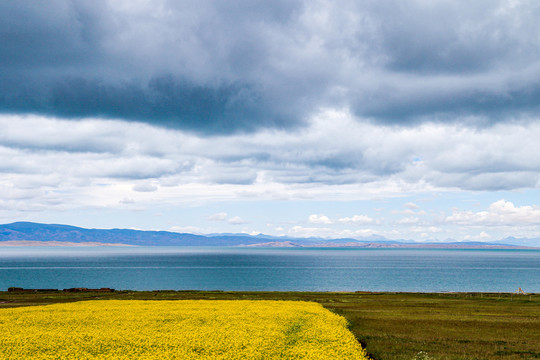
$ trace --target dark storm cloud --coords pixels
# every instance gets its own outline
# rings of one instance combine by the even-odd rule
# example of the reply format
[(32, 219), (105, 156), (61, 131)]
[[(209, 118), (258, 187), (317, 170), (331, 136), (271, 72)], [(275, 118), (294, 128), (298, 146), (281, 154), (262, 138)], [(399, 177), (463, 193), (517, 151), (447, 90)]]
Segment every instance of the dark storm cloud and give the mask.
[(361, 101), (356, 102), (352, 107), (356, 112), (368, 117), (374, 118), (378, 122), (390, 124), (416, 123), (428, 120), (437, 121), (454, 121), (462, 119), (474, 126), (483, 126), (507, 120), (514, 120), (536, 115), (540, 112), (540, 84), (524, 84), (508, 89), (496, 89), (480, 88), (474, 85), (468, 88), (459, 87), (455, 88), (442, 81), (435, 87), (428, 86), (413, 89), (397, 87), (383, 90), (391, 93), (386, 96), (379, 93), (378, 99), (368, 104)]
[(284, 128), (303, 124), (309, 116), (324, 108), (350, 108), (357, 116), (370, 118), (374, 122), (408, 124), (426, 120), (453, 121), (457, 118), (484, 118), (480, 123), (490, 123), (522, 116), (534, 116), (539, 112), (540, 94), (540, 29), (536, 24), (540, 14), (540, 5), (533, 1), (425, 2), (369, 1), (359, 2), (301, 1), (154, 1), (150, 3), (126, 2), (53, 0), (43, 4), (31, 1), (4, 2), (0, 4), (0, 111), (6, 113), (37, 113), (68, 118), (101, 117), (140, 121), (171, 127), (210, 133), (249, 131), (262, 127)]
[[(249, 130), (262, 126), (279, 127), (291, 126), (301, 122), (300, 109), (290, 101), (282, 106), (280, 96), (287, 96), (286, 88), (279, 96), (266, 89), (267, 83), (241, 75), (265, 61), (266, 43), (251, 29), (259, 22), (286, 23), (293, 12), (291, 5), (244, 2), (231, 2), (227, 5), (219, 3), (199, 6), (194, 2), (162, 4), (172, 15), (148, 14), (141, 8), (133, 14), (126, 10), (112, 8), (103, 0), (86, 7), (84, 2), (56, 0), (44, 5), (24, 1), (0, 4), (0, 110), (9, 113), (40, 113), (70, 118), (101, 117), (143, 121), (167, 126), (214, 132), (228, 132), (239, 128)], [(139, 34), (138, 27), (147, 29)], [(241, 18), (239, 23), (231, 17)], [(160, 44), (155, 48), (152, 41)]]
[(423, 3), (419, 1), (394, 3), (392, 8), (388, 7), (388, 3), (380, 2), (372, 6), (370, 10), (377, 22), (376, 33), (385, 71), (379, 78), (380, 82), (371, 88), (357, 87), (352, 107), (357, 113), (389, 123), (412, 122), (428, 119), (450, 120), (459, 117), (477, 116), (484, 117), (480, 124), (491, 123), (538, 113), (540, 97), (539, 29), (535, 21), (540, 15), (540, 5), (530, 1), (479, 1), (468, 4), (460, 1)]
[[(505, 9), (503, 5), (510, 5), (512, 1), (478, 1), (468, 4), (461, 1), (423, 3), (414, 2), (398, 2), (390, 9), (382, 2), (374, 7), (374, 11), (379, 15), (380, 23), (381, 46), (388, 59), (387, 66), (392, 70), (427, 74), (456, 73), (474, 73), (488, 70), (492, 67), (511, 58), (518, 61), (523, 59), (514, 59), (515, 55), (525, 50), (524, 57), (528, 56), (530, 60), (539, 53), (533, 49), (525, 49), (529, 44), (525, 43), (530, 40), (525, 33), (530, 31), (537, 32), (533, 20), (539, 15), (537, 7), (532, 15), (518, 10)], [(527, 6), (526, 12), (530, 11), (532, 6)]]
[(256, 107), (253, 91), (249, 88), (235, 85), (225, 85), (212, 87), (199, 85), (189, 81), (176, 79), (170, 76), (162, 76), (151, 79), (145, 88), (131, 84), (121, 85), (113, 85), (102, 82), (92, 81), (78, 78), (68, 79), (55, 85), (51, 92), (51, 110), (55, 109), (58, 115), (68, 117), (82, 117), (90, 115), (117, 118), (125, 118), (143, 121), (150, 121), (154, 120), (160, 124), (172, 127), (185, 127), (197, 130), (226, 131), (229, 126), (241, 127), (249, 130), (258, 126), (250, 121), (255, 115), (262, 122), (271, 125), (274, 120), (279, 123), (279, 118), (270, 118), (256, 112), (262, 110), (263, 104)]

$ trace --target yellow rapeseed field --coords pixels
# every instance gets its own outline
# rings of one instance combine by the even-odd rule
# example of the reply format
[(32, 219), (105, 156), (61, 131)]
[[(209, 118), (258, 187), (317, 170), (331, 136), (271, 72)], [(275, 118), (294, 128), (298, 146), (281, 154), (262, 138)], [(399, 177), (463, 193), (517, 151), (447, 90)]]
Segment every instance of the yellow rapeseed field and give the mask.
[(322, 359), (359, 360), (366, 359), (364, 351), (346, 327), (346, 320), (315, 303), (287, 301), (232, 301), (218, 300), (144, 301), (102, 300), (42, 306), (0, 309), (0, 359), (213, 359)]

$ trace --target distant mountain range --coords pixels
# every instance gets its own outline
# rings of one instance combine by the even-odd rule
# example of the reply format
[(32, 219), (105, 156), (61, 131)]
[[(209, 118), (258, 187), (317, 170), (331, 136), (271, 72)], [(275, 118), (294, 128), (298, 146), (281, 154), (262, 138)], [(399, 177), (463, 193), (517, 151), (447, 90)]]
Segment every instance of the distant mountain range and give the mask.
[(265, 235), (229, 234), (218, 234), (200, 235), (162, 231), (145, 231), (125, 229), (88, 229), (66, 225), (44, 224), (28, 222), (17, 222), (0, 226), (0, 246), (22, 246), (26, 245), (39, 246), (73, 246), (90, 245), (113, 246), (238, 246), (261, 247), (342, 247), (385, 248), (527, 248), (528, 239), (507, 238), (508, 243), (496, 242), (489, 243), (481, 242), (458, 242), (450, 240), (445, 242), (415, 242), (408, 240), (389, 240), (381, 236), (373, 236), (360, 239), (345, 238), (339, 239), (305, 238), (278, 237)]

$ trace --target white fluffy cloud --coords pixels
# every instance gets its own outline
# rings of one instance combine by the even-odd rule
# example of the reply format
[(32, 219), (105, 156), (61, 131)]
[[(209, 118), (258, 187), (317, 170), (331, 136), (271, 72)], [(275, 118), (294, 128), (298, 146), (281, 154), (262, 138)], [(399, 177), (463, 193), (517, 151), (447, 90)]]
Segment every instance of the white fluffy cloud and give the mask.
[(328, 225), (333, 224), (349, 224), (362, 225), (375, 223), (376, 221), (370, 217), (366, 215), (354, 215), (350, 217), (346, 217), (340, 218), (336, 220), (330, 219), (328, 216), (320, 214), (313, 214), (309, 216), (309, 222), (313, 224), (324, 224)]
[(227, 222), (228, 224), (235, 225), (240, 225), (248, 223), (248, 222), (239, 216), (235, 216), (231, 217), (225, 212), (220, 212), (207, 216), (207, 220), (211, 221), (222, 222)]
[(309, 216), (309, 222), (313, 224), (331, 224), (334, 222), (327, 217), (327, 216), (320, 214), (313, 214)]
[(540, 225), (540, 206), (515, 206), (512, 202), (501, 199), (491, 204), (488, 210), (478, 212), (454, 210), (452, 214), (446, 218), (446, 222), (462, 225), (495, 226), (509, 226), (532, 225)]
[(419, 209), (420, 207), (416, 204), (412, 202), (409, 202), (405, 204), (404, 207), (408, 209), (415, 210)]
[(213, 221), (224, 221), (227, 219), (228, 215), (228, 214), (224, 212), (220, 212), (211, 215), (207, 217), (208, 220)]
[(370, 217), (366, 215), (355, 215), (351, 217), (346, 217), (338, 219), (338, 222), (346, 224), (354, 224), (358, 225), (371, 224), (375, 222), (375, 220)]
[(306, 227), (297, 225), (290, 228), (287, 234), (292, 237), (314, 237), (331, 239), (340, 238), (360, 238), (367, 237), (373, 235), (377, 233), (374, 229), (360, 229), (356, 230), (344, 229), (346, 230), (327, 227)]
[(247, 221), (238, 216), (234, 216), (228, 220), (228, 223), (234, 225), (239, 225), (246, 224), (247, 222)]
[[(359, 121), (347, 113), (328, 110), (313, 118), (309, 127), (295, 132), (276, 130), (226, 136), (202, 137), (187, 133), (120, 121), (88, 120), (78, 122), (31, 116), (0, 116), (0, 127), (7, 130), (0, 132), (0, 218), (14, 221), (31, 214), (80, 209), (116, 209), (124, 211), (140, 211), (157, 206), (200, 206), (217, 203), (224, 210), (232, 203), (270, 201), (290, 202), (315, 201), (369, 202), (406, 196), (410, 200), (414, 195), (461, 192), (480, 189), (486, 192), (499, 190), (538, 189), (540, 177), (540, 124), (528, 123), (501, 124), (487, 128), (470, 129), (441, 124), (425, 124), (414, 127), (382, 127)], [(377, 225), (377, 233), (407, 238), (420, 234), (433, 234), (434, 228), (444, 228), (439, 234), (445, 237), (477, 236), (479, 226), (528, 225), (527, 231), (520, 234), (534, 235), (533, 226), (540, 226), (540, 211), (532, 198), (530, 206), (516, 206), (510, 201), (496, 201), (484, 212), (449, 204), (438, 216), (425, 200), (404, 201), (380, 214), (371, 211), (353, 212), (333, 211), (334, 216), (324, 215), (325, 207), (302, 214), (292, 220), (325, 226), (321, 229), (297, 228), (294, 232), (324, 236), (361, 236), (373, 230), (365, 228)], [(202, 219), (218, 221), (220, 226), (253, 224), (249, 213), (214, 213), (215, 207), (204, 214)], [(83, 140), (86, 131), (89, 138), (104, 138), (103, 144), (91, 139)], [(51, 129), (56, 129), (57, 137), (50, 138)], [(458, 228), (459, 234), (452, 233), (451, 227)], [(291, 227), (281, 226), (284, 234)], [(387, 228), (391, 223), (396, 233)], [(459, 207), (451, 213), (451, 206)], [(467, 231), (474, 226), (474, 234)], [(46, 136), (47, 141), (37, 141)]]
[[(156, 190), (152, 199), (165, 201), (219, 199), (297, 199), (308, 198), (352, 200), (436, 191), (538, 188), (540, 183), (540, 124), (510, 124), (475, 130), (440, 124), (429, 124), (411, 128), (380, 127), (357, 121), (346, 112), (327, 111), (314, 118), (310, 127), (298, 133), (273, 130), (249, 135), (237, 135), (206, 138), (185, 133), (118, 121), (87, 120), (75, 122), (38, 117), (0, 116), (0, 125), (5, 131), (0, 132), (0, 181), (3, 188), (26, 199), (24, 206), (49, 206), (56, 193), (57, 202), (67, 206), (73, 199), (78, 205), (85, 196), (90, 204), (94, 204), (107, 187), (114, 188), (113, 204), (129, 197), (136, 202), (144, 201), (144, 191)], [(340, 222), (371, 223), (370, 216), (360, 214), (355, 217), (343, 217)], [(406, 203), (404, 211), (411, 215), (420, 214), (417, 203)], [(310, 221), (325, 223), (336, 220), (313, 217)], [(51, 129), (55, 129), (56, 137), (50, 137)], [(88, 139), (82, 142), (85, 131)]]

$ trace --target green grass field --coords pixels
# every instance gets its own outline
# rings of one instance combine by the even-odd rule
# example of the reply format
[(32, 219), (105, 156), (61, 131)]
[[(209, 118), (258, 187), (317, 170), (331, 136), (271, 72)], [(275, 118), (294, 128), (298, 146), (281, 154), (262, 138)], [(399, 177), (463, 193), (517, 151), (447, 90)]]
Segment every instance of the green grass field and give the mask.
[(450, 359), (540, 359), (540, 294), (527, 295), (471, 293), (426, 294), (418, 293), (324, 293), (296, 292), (234, 292), (174, 291), (144, 292), (122, 291), (113, 293), (14, 293), (0, 292), (0, 307), (24, 306), (95, 299), (246, 299), (255, 300), (259, 299), (315, 301), (348, 319), (350, 323), (350, 329), (375, 360)]

